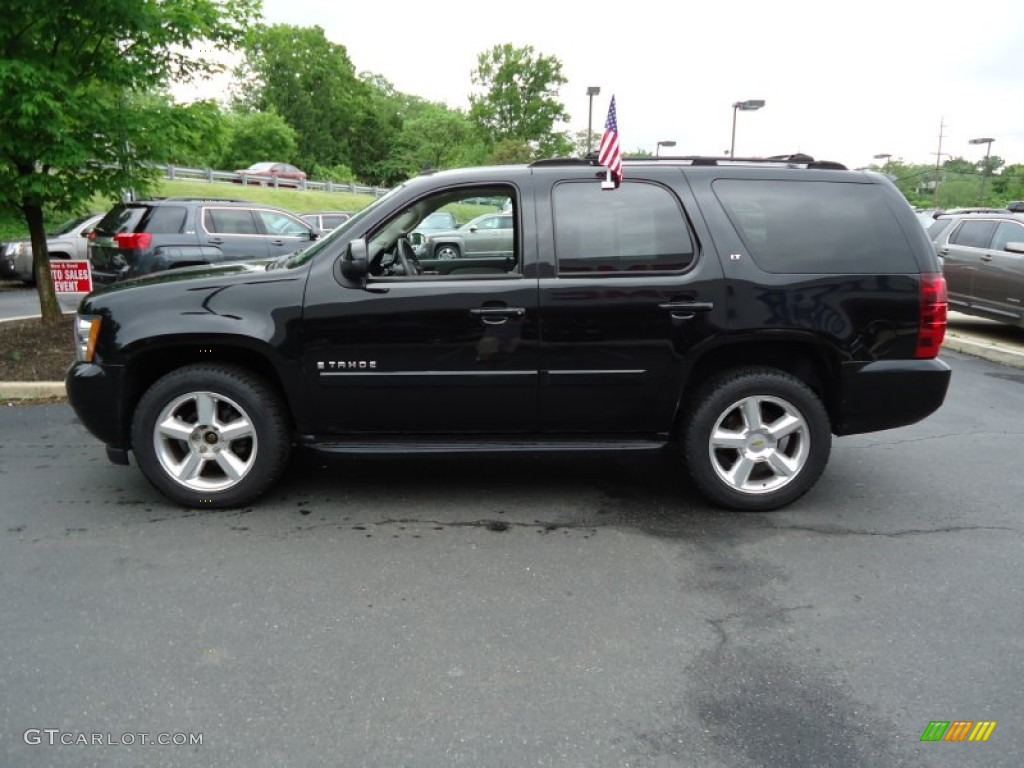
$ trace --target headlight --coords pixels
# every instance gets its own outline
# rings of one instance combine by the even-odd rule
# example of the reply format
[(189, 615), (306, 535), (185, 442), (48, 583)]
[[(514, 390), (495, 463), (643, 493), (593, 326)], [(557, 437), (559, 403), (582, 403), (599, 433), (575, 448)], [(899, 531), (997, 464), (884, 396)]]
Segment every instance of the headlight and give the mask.
[(101, 317), (94, 315), (76, 315), (74, 327), (75, 340), (77, 359), (84, 362), (92, 362), (101, 325)]

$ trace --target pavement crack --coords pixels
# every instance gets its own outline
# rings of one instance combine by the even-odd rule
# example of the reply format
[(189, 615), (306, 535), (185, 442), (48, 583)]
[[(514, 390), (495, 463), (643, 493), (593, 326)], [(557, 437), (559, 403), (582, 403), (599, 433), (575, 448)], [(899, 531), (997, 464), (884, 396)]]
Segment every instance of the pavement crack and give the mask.
[(714, 630), (719, 638), (714, 652), (719, 652), (725, 646), (729, 638), (725, 623), (737, 620), (761, 620), (773, 618), (797, 611), (812, 609), (816, 606), (809, 604), (794, 606), (784, 606), (768, 611), (752, 611), (731, 613), (717, 618), (704, 619)]
[(953, 438), (976, 437), (989, 437), (993, 436), (1006, 437), (1024, 437), (1024, 433), (1011, 431), (971, 431), (967, 432), (958, 432), (904, 439), (892, 440), (878, 440), (866, 441), (859, 445), (846, 446), (852, 449), (863, 449), (896, 446)]

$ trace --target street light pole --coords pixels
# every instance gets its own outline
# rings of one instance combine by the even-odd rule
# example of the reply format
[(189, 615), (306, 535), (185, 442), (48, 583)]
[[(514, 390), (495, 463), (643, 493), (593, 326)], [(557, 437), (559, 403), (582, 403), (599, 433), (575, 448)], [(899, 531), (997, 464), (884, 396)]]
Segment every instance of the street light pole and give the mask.
[(746, 100), (744, 101), (738, 101), (733, 104), (732, 134), (729, 154), (730, 158), (735, 157), (735, 143), (736, 121), (737, 111), (754, 111), (765, 106), (765, 100)]
[(660, 149), (662, 146), (667, 147), (672, 147), (676, 146), (676, 141), (672, 140), (666, 140), (662, 141), (658, 141), (656, 147), (656, 157), (660, 157)]
[(979, 196), (978, 201), (979, 206), (983, 205), (985, 184), (989, 170), (989, 162), (991, 145), (995, 138), (977, 138), (969, 140), (969, 144), (976, 145), (983, 144), (987, 145)]
[(593, 97), (600, 94), (600, 87), (594, 86), (587, 87), (587, 95), (589, 98), (588, 119), (587, 142), (587, 154), (589, 155), (592, 150), (592, 123)]
[(885, 161), (882, 167), (884, 171), (884, 168), (889, 164), (889, 160), (892, 156), (890, 153), (881, 153), (873, 156), (873, 159)]

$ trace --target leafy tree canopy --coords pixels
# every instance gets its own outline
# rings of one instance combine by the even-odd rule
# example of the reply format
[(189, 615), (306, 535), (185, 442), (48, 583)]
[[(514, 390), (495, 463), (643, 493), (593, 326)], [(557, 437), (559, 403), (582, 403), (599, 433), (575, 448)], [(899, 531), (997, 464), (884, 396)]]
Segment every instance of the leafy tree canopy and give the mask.
[(97, 0), (49, 3), (0, 0), (0, 168), (0, 207), (24, 216), (33, 244), (35, 273), (44, 322), (59, 322), (60, 313), (49, 278), (43, 212), (49, 206), (75, 210), (96, 193), (114, 197), (146, 176), (145, 163), (164, 158), (168, 144), (180, 144), (196, 111), (178, 108), (165, 99), (146, 96), (164, 90), (172, 80), (185, 81), (217, 70), (215, 52), (235, 45), (258, 14), (259, 0)]
[(572, 147), (568, 138), (555, 132), (555, 124), (568, 120), (568, 114), (558, 97), (558, 91), (567, 81), (562, 72), (562, 64), (557, 58), (536, 53), (532, 46), (516, 47), (504, 43), (478, 55), (477, 67), (471, 74), (472, 83), (483, 91), (470, 96), (470, 117), (493, 143), (510, 138), (545, 146), (559, 142), (559, 135), (566, 146)]

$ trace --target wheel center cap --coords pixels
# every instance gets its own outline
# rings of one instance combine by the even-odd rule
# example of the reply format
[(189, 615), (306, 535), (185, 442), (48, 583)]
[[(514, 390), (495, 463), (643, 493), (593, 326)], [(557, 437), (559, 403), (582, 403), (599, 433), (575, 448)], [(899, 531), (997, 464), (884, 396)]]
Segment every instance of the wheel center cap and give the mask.
[(747, 437), (746, 444), (746, 449), (748, 454), (754, 456), (761, 456), (771, 451), (775, 445), (775, 441), (768, 436), (760, 432), (754, 432)]

